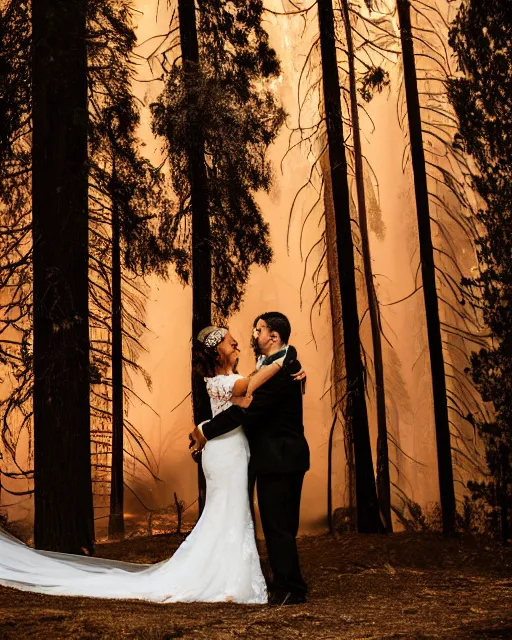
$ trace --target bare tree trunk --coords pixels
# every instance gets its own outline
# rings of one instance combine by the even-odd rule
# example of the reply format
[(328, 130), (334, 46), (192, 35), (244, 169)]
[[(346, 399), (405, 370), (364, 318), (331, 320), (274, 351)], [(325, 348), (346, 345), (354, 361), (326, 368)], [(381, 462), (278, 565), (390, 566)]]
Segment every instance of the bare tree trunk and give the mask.
[[(192, 334), (194, 339), (201, 329), (211, 324), (212, 275), (211, 258), (211, 239), (207, 189), (207, 179), (204, 152), (204, 142), (201, 130), (194, 116), (193, 98), (190, 98), (189, 105), (188, 124), (190, 145), (188, 155), (190, 191), (192, 215), (192, 269), (193, 303)], [(185, 82), (190, 97), (194, 94), (192, 90), (199, 68), (199, 53), (194, 0), (179, 0), (178, 4), (181, 45)], [(203, 380), (192, 373), (192, 398), (195, 424), (211, 416), (210, 403)], [(200, 461), (198, 467), (198, 491), (199, 513), (204, 507), (206, 484)]]
[(87, 95), (86, 62), (86, 0), (39, 0), (32, 3), (33, 39), (32, 74), (33, 100), (32, 198), (33, 216), (33, 296), (34, 330), (33, 337), (34, 393), (35, 543), (37, 548), (77, 554), (93, 551), (94, 537), (90, 447), (89, 377), (88, 246)]
[(409, 0), (397, 0), (402, 50), (412, 163), (414, 178), (420, 250), (420, 255), (431, 369), (437, 448), (439, 484), (443, 526), (443, 533), (448, 534), (453, 533), (455, 525), (455, 500), (445, 374), (440, 321), (436, 286), (434, 252), (431, 232), (428, 187), (422, 133), (422, 125), (414, 51)]
[[(118, 205), (113, 198), (112, 207), (112, 435), (110, 508), (108, 533), (109, 539), (124, 539), (124, 415), (123, 370), (122, 325), (122, 295), (121, 270), (120, 223)], [(114, 160), (114, 164), (112, 176), (113, 180), (117, 179)]]
[(349, 194), (338, 74), (336, 53), (333, 8), (331, 0), (317, 0), (318, 9), (323, 80), (323, 88), (329, 152), (338, 256), (338, 269), (340, 284), (347, 391), (347, 421), (351, 422), (354, 441), (358, 529), (362, 533), (374, 533), (383, 531), (378, 505), (370, 441), (365, 392), (364, 368), (362, 364), (356, 291), (354, 255), (349, 204)]
[(363, 163), (357, 100), (357, 92), (352, 33), (348, 0), (342, 0), (341, 4), (345, 28), (348, 60), (353, 139), (354, 145), (355, 172), (363, 261), (371, 328), (375, 375), (378, 437), (377, 442), (377, 491), (380, 509), (388, 532), (392, 532), (390, 479), (389, 466), (387, 421), (386, 416), (385, 388), (379, 305), (374, 285), (368, 229)]
[(355, 482), (355, 471), (353, 438), (350, 421), (344, 420), (342, 413), (344, 399), (345, 379), (345, 372), (343, 351), (342, 311), (338, 267), (338, 256), (336, 242), (336, 230), (333, 205), (329, 158), (325, 153), (321, 160), (321, 165), (324, 178), (324, 202), (326, 237), (326, 254), (329, 283), (329, 292), (332, 322), (333, 350), (332, 383), (332, 396), (333, 411), (335, 419), (332, 424), (329, 438), (328, 457), (328, 482), (327, 493), (328, 527), (333, 533), (333, 501), (332, 497), (333, 441), (336, 426), (339, 422), (343, 431), (346, 471), (346, 492), (347, 508), (355, 529), (356, 523), (355, 511), (356, 507)]

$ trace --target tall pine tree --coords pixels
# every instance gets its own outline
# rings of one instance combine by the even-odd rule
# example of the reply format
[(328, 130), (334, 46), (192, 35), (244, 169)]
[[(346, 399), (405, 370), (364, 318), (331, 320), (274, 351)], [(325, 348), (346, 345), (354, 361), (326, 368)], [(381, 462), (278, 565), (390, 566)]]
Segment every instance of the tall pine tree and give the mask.
[(362, 533), (376, 533), (384, 531), (380, 518), (371, 450), (365, 388), (365, 374), (362, 360), (356, 290), (354, 254), (350, 213), (350, 202), (341, 105), (341, 96), (336, 51), (333, 4), (331, 0), (318, 0), (318, 9), (324, 104), (330, 165), (341, 300), (347, 394), (346, 407), (346, 419), (352, 423), (355, 468), (357, 521), (358, 531)]
[(90, 205), (91, 257), (91, 295), (94, 301), (94, 333), (93, 337), (94, 357), (108, 369), (95, 381), (106, 383), (110, 387), (105, 400), (111, 417), (112, 433), (110, 447), (110, 503), (109, 534), (110, 538), (122, 538), (124, 534), (123, 510), (125, 477), (125, 449), (139, 450), (139, 457), (132, 453), (130, 457), (149, 469), (149, 453), (140, 434), (125, 416), (125, 397), (130, 391), (129, 370), (143, 374), (148, 382), (148, 377), (135, 360), (142, 347), (139, 338), (145, 328), (143, 317), (144, 306), (137, 277), (153, 273), (166, 277), (168, 264), (173, 259), (172, 238), (167, 232), (171, 219), (171, 203), (165, 195), (166, 186), (160, 171), (141, 155), (141, 142), (136, 136), (140, 118), (139, 109), (133, 94), (135, 33), (133, 16), (134, 10), (131, 0), (117, 0), (106, 3), (89, 1), (88, 10), (89, 47), (88, 52), (90, 123)]
[[(374, 282), (368, 228), (366, 198), (364, 178), (364, 161), (362, 149), (360, 128), (354, 42), (350, 8), (348, 0), (340, 0), (345, 30), (345, 41), (347, 53), (351, 118), (353, 142), (354, 164), (361, 243), (367, 299), (370, 318), (375, 379), (375, 389), (377, 412), (377, 459), (376, 480), (379, 505), (388, 532), (392, 532), (390, 476), (389, 468), (388, 439), (383, 353), (382, 346), (380, 309)], [(386, 82), (386, 75), (379, 69), (370, 69), (374, 76), (382, 75), (382, 82)]]
[(472, 182), (484, 205), (478, 212), (477, 217), (482, 232), (477, 244), (479, 273), (475, 278), (463, 280), (469, 300), (481, 307), (484, 321), (490, 330), (491, 338), (489, 345), (472, 354), (469, 372), (485, 401), (491, 402), (494, 408), (494, 420), (476, 423), (485, 444), (490, 481), (471, 484), (475, 496), (484, 497), (492, 508), (494, 518), (504, 542), (510, 538), (510, 511), (512, 504), (512, 211), (512, 5), (501, 0), (464, 0), (451, 29), (450, 43), (456, 54), (462, 77), (453, 78), (449, 84), (449, 96), (459, 121), (459, 132), (455, 137), (455, 144), (471, 155), (476, 166)]
[(273, 172), (265, 154), (284, 121), (284, 114), (268, 85), (279, 73), (279, 63), (262, 26), (263, 4), (259, 1), (248, 3), (242, 0), (226, 3), (210, 0), (201, 0), (197, 3), (198, 65), (185, 82), (185, 73), (180, 60), (175, 61), (165, 77), (166, 87), (153, 107), (153, 124), (155, 132), (164, 138), (174, 187), (182, 205), (175, 222), (182, 234), (183, 252), (179, 272), (186, 282), (191, 274), (191, 258), (188, 252), (192, 238), (188, 223), (191, 213), (191, 191), (188, 171), (190, 138), (199, 134), (204, 142), (204, 163), (206, 170), (212, 273), (213, 320), (221, 320), (239, 309), (252, 264), (269, 265), (272, 254), (269, 244), (268, 228), (254, 199), (255, 194), (259, 189), (270, 190)]
[(86, 13), (86, 0), (41, 0), (32, 4), (32, 210), (33, 256), (34, 475), (35, 485), (35, 543), (38, 548), (78, 554), (92, 551), (94, 538), (90, 451), (89, 374), (88, 239), (88, 147)]
[(439, 311), (439, 304), (436, 283), (436, 271), (431, 227), (429, 197), (422, 130), (422, 124), (414, 50), (413, 29), (411, 21), (411, 0), (397, 0), (397, 8), (399, 20), (408, 121), (418, 226), (422, 280), (425, 305), (434, 407), (440, 499), (442, 511), (443, 533), (449, 534), (454, 532), (456, 508), (451, 451), (451, 444), (445, 368)]
[[(89, 250), (90, 380), (94, 384), (89, 395), (93, 418), (92, 435), (94, 482), (98, 487), (100, 475), (106, 476), (101, 451), (111, 451), (110, 436), (105, 440), (101, 425), (113, 419), (117, 426), (122, 425), (129, 436), (125, 441), (130, 457), (148, 469), (150, 454), (136, 428), (123, 417), (123, 394), (130, 393), (129, 368), (146, 375), (135, 360), (142, 346), (138, 339), (144, 330), (142, 292), (135, 275), (155, 272), (165, 276), (167, 264), (172, 257), (167, 228), (171, 218), (162, 175), (140, 155), (140, 146), (135, 134), (139, 116), (131, 86), (134, 69), (132, 54), (136, 41), (131, 21), (133, 9), (129, 1), (121, 0), (107, 3), (89, 1), (86, 6), (87, 78), (88, 200)], [(2, 178), (0, 196), (2, 225), (6, 232), (0, 235), (0, 273), (2, 288), (7, 295), (2, 298), (1, 362), (9, 368), (13, 385), (9, 395), (1, 403), (3, 424), (2, 441), (7, 457), (3, 475), (11, 479), (32, 478), (32, 470), (17, 460), (18, 441), (24, 430), (28, 432), (29, 466), (32, 462), (33, 380), (32, 334), (32, 244), (30, 240), (31, 220), (31, 127), (32, 103), (30, 58), (32, 34), (30, 3), (12, 0), (1, 14), (0, 29), (4, 35), (0, 52), (0, 64), (5, 71), (0, 80), (0, 111), (5, 115), (0, 130), (2, 149), (0, 168)], [(123, 284), (122, 327), (116, 321), (115, 340), (119, 346), (121, 334), (122, 349), (112, 356), (112, 290), (121, 291), (119, 278), (112, 278), (113, 263)], [(119, 259), (112, 260), (112, 210), (118, 211), (120, 246)], [(117, 438), (112, 459), (115, 469), (123, 468), (123, 438)], [(122, 505), (122, 483), (118, 480), (113, 502)], [(16, 494), (29, 494), (32, 490), (9, 489)], [(113, 179), (113, 164), (117, 165), (117, 176)], [(118, 373), (109, 377), (111, 365)], [(114, 388), (117, 402), (111, 402)], [(42, 474), (49, 474), (43, 464)]]

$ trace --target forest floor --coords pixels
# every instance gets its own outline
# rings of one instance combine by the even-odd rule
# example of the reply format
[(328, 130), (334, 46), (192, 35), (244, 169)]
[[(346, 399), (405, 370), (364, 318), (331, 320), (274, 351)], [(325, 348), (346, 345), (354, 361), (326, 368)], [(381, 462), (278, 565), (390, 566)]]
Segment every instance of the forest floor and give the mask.
[[(37, 595), (0, 587), (0, 636), (1, 640), (49, 639), (56, 640), (61, 638), (86, 639), (135, 638), (143, 640), (169, 640), (173, 638), (222, 640), (226, 639), (285, 640), (295, 638), (389, 640), (393, 639), (494, 640), (512, 639), (512, 550), (491, 541), (473, 538), (444, 539), (440, 536), (421, 534), (397, 534), (389, 536), (360, 536), (356, 535), (304, 537), (300, 539), (300, 555), (304, 573), (311, 588), (308, 604), (279, 607), (264, 605), (206, 604), (154, 604), (135, 601), (119, 601)], [(100, 544), (97, 548), (97, 556), (144, 563), (161, 561), (176, 549), (182, 537), (172, 534), (137, 538), (120, 543)]]

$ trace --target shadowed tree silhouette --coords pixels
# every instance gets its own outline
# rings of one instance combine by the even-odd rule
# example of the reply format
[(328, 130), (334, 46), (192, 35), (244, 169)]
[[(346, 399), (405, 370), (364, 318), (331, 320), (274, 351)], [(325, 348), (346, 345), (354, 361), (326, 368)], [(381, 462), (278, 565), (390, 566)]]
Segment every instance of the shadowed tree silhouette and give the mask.
[(512, 124), (512, 46), (512, 5), (496, 0), (465, 0), (461, 5), (450, 32), (450, 43), (456, 54), (462, 77), (453, 78), (448, 84), (449, 97), (459, 120), (459, 131), (455, 136), (454, 145), (471, 155), (476, 166), (472, 176), (473, 184), (485, 206), (476, 214), (482, 232), (477, 242), (477, 252), (480, 270), (476, 277), (463, 279), (467, 300), (479, 306), (491, 338), (488, 345), (473, 353), (468, 371), (485, 401), (493, 403), (494, 415), (487, 420), (475, 419), (476, 426), (485, 443), (487, 463), (491, 477), (489, 481), (469, 484), (475, 498), (484, 498), (492, 508), (491, 516), (505, 543), (510, 537), (510, 510), (512, 506), (512, 343)]
[(440, 496), (443, 520), (443, 533), (448, 534), (454, 533), (455, 521), (455, 497), (453, 475), (445, 368), (436, 282), (436, 271), (432, 238), (428, 187), (422, 131), (422, 125), (411, 19), (411, 9), (410, 0), (397, 0), (397, 8), (399, 20), (401, 44), (404, 72), (404, 81), (407, 105), (412, 166), (414, 177), (415, 194), (418, 225), (421, 268), (426, 317), (433, 394)]
[[(11, 392), (0, 401), (1, 427), (3, 490), (4, 494), (14, 495), (17, 502), (24, 502), (31, 493), (33, 444), (32, 427), (32, 301), (31, 184), (31, 146), (29, 141), (32, 128), (30, 116), (31, 94), (30, 59), (31, 29), (29, 4), (20, 0), (14, 0), (3, 5), (0, 11), (0, 305), (2, 309), (0, 328), (0, 360), (3, 370), (2, 379), (11, 381)], [(18, 459), (18, 443), (24, 433), (28, 434), (28, 462)]]
[[(166, 278), (169, 262), (174, 258), (172, 235), (168, 232), (172, 219), (171, 204), (165, 194), (166, 187), (161, 172), (140, 154), (141, 144), (135, 133), (141, 117), (132, 90), (136, 37), (133, 27), (133, 3), (120, 0), (111, 3), (89, 2), (89, 45), (88, 52), (90, 111), (91, 185), (92, 196), (90, 206), (91, 251), (94, 264), (91, 270), (91, 290), (96, 305), (102, 298), (104, 306), (111, 306), (110, 319), (103, 317), (101, 323), (102, 309), (93, 316), (99, 339), (93, 341), (96, 357), (111, 365), (111, 380), (104, 375), (97, 382), (110, 382), (110, 389), (104, 398), (112, 416), (112, 435), (110, 451), (110, 501), (109, 538), (122, 538), (124, 534), (123, 499), (124, 495), (125, 449), (130, 445), (129, 457), (142, 464), (151, 474), (149, 452), (140, 434), (125, 418), (125, 395), (130, 392), (128, 369), (142, 374), (150, 385), (149, 376), (136, 362), (142, 347), (139, 339), (145, 328), (143, 320), (144, 302), (143, 286), (137, 277), (155, 273)], [(106, 328), (106, 340), (101, 340)], [(139, 449), (139, 457), (132, 452)]]
[[(382, 347), (380, 310), (374, 280), (369, 239), (364, 174), (358, 102), (357, 79), (355, 65), (355, 49), (353, 39), (350, 8), (348, 0), (341, 0), (341, 6), (345, 31), (349, 77), (350, 102), (355, 175), (361, 244), (364, 267), (364, 273), (371, 327), (377, 412), (377, 451), (376, 480), (379, 505), (388, 532), (392, 532), (390, 480), (388, 446), (388, 434), (386, 412), (386, 403), (383, 354)], [(369, 100), (372, 96), (372, 88), (388, 81), (382, 69), (373, 68), (366, 73), (362, 83), (361, 94)]]
[(88, 147), (86, 15), (86, 0), (42, 0), (32, 4), (32, 222), (33, 244), (33, 372), (35, 519), (34, 534), (36, 547), (77, 554), (93, 551), (94, 537), (90, 451), (88, 257)]
[[(133, 66), (132, 54), (135, 38), (131, 24), (131, 3), (120, 1), (113, 3), (89, 2), (86, 6), (88, 143), (89, 306), (90, 328), (90, 382), (104, 386), (102, 394), (93, 386), (89, 396), (93, 420), (92, 435), (94, 484), (102, 483), (96, 476), (106, 473), (98, 449), (110, 452), (110, 441), (99, 441), (105, 434), (98, 425), (111, 419), (112, 412), (129, 436), (125, 442), (130, 459), (149, 469), (149, 452), (137, 429), (122, 416), (122, 394), (131, 393), (128, 374), (108, 376), (110, 365), (118, 372), (125, 368), (140, 372), (151, 382), (136, 361), (141, 345), (138, 339), (145, 328), (142, 286), (136, 284), (136, 274), (156, 272), (164, 276), (172, 251), (169, 241), (170, 204), (164, 196), (165, 187), (161, 174), (140, 156), (134, 131), (140, 119), (130, 89)], [(2, 320), (2, 362), (10, 369), (12, 386), (9, 396), (2, 401), (2, 441), (14, 472), (3, 469), (6, 477), (32, 479), (32, 470), (21, 467), (17, 461), (17, 446), (22, 433), (27, 430), (29, 438), (29, 465), (32, 457), (33, 384), (32, 367), (32, 245), (30, 241), (31, 157), (31, 124), (32, 102), (30, 78), (31, 15), (28, 3), (13, 1), (1, 13), (0, 30), (10, 37), (3, 38), (0, 59), (6, 71), (0, 83), (0, 108), (9, 117), (2, 124), (2, 188), (0, 192), (2, 222), (0, 275), (5, 295), (1, 304), (7, 314)], [(112, 202), (118, 210), (120, 245), (119, 259), (133, 275), (129, 278), (117, 268), (123, 282), (122, 337), (122, 357), (111, 358), (111, 334), (120, 344), (121, 328), (118, 321), (114, 332), (111, 320), (112, 290), (120, 291), (120, 281), (112, 278)], [(112, 459), (116, 468), (122, 467), (123, 447), (118, 438)], [(117, 162), (117, 180), (112, 180), (114, 158)], [(8, 490), (16, 495), (32, 493), (30, 486), (26, 491)], [(112, 389), (116, 389), (117, 402), (111, 403)]]
[(340, 88), (337, 63), (333, 6), (331, 0), (318, 0), (317, 4), (319, 21), (324, 105), (328, 145), (338, 258), (338, 268), (342, 309), (347, 397), (346, 404), (346, 420), (351, 421), (354, 452), (356, 491), (357, 526), (360, 533), (378, 533), (384, 530), (380, 519), (370, 441), (366, 399), (364, 366), (362, 360), (356, 290), (354, 254), (350, 212), (350, 201), (342, 119)]

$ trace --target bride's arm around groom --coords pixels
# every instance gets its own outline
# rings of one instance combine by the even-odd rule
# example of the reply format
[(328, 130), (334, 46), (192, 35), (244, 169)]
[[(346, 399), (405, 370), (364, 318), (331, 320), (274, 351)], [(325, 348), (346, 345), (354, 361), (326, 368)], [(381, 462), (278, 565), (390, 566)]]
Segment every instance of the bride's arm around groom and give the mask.
[[(236, 403), (236, 396), (232, 406), (209, 421), (202, 423), (200, 431), (196, 428), (193, 433), (194, 439), (201, 441), (201, 434), (208, 440), (223, 435), (242, 425), (249, 428), (256, 427), (268, 416), (275, 413), (282, 402), (290, 399), (297, 410), (297, 397), (302, 405), (300, 394), (301, 385), (292, 377), (301, 370), (301, 365), (297, 358), (297, 352), (293, 346), (289, 346), (285, 357), (279, 359), (282, 363), (281, 369), (272, 375), (253, 392), (250, 404), (246, 407)], [(294, 411), (294, 418), (302, 417), (302, 412)], [(290, 396), (290, 391), (295, 398), (295, 403)], [(269, 367), (274, 363), (270, 362), (266, 365)]]

